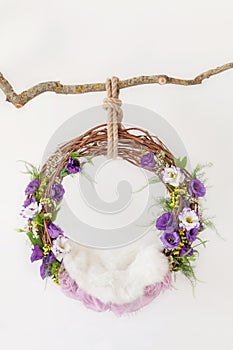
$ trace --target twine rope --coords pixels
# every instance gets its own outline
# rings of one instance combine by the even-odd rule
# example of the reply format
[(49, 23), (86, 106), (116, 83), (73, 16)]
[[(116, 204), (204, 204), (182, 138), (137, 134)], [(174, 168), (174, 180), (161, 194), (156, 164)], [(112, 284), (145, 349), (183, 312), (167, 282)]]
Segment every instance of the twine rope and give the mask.
[(108, 115), (107, 124), (107, 157), (110, 159), (116, 159), (118, 155), (118, 138), (119, 128), (121, 128), (121, 123), (123, 116), (121, 107), (122, 103), (119, 98), (119, 89), (118, 84), (119, 80), (117, 77), (107, 78), (105, 85), (106, 85), (107, 97), (103, 101), (103, 108), (107, 111)]

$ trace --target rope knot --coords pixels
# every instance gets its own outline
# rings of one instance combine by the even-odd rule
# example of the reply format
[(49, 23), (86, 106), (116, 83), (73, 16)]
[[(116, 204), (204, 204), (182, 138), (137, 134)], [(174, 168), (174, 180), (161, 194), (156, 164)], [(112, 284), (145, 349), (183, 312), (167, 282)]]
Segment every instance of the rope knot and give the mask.
[(107, 152), (107, 157), (113, 159), (117, 158), (118, 152), (118, 129), (121, 125), (123, 115), (121, 107), (122, 103), (120, 99), (118, 98), (119, 94), (119, 89), (118, 84), (119, 80), (116, 76), (106, 80), (106, 85), (107, 97), (103, 101), (103, 108), (107, 111), (108, 115), (107, 128), (108, 143)]
[(112, 97), (105, 97), (103, 101), (103, 108), (109, 112), (112, 112), (112, 109), (117, 115), (117, 123), (121, 123), (123, 116), (122, 110), (121, 107), (122, 103), (120, 99)]

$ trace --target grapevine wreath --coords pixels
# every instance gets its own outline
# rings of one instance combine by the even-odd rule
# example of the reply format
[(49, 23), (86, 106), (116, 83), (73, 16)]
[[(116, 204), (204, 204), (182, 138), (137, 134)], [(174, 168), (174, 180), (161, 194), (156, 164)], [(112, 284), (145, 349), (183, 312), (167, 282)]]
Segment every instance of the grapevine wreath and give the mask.
[[(23, 204), (21, 215), (26, 221), (26, 227), (20, 231), (25, 232), (32, 244), (31, 262), (40, 260), (40, 274), (42, 279), (50, 278), (58, 285), (65, 294), (82, 302), (88, 307), (97, 311), (111, 310), (117, 314), (135, 311), (148, 304), (163, 291), (171, 287), (172, 274), (180, 271), (195, 284), (195, 277), (193, 263), (198, 255), (197, 247), (205, 242), (202, 238), (202, 233), (210, 223), (203, 215), (200, 203), (200, 199), (206, 195), (206, 188), (204, 184), (202, 167), (198, 166), (190, 173), (186, 168), (187, 158), (180, 159), (175, 157), (158, 137), (152, 135), (147, 131), (137, 127), (125, 128), (121, 123), (122, 116), (121, 103), (118, 98), (117, 79), (113, 77), (106, 82), (108, 95), (104, 102), (104, 107), (108, 112), (108, 123), (95, 127), (81, 135), (62, 145), (53, 153), (40, 169), (27, 163), (27, 169), (31, 176), (31, 180), (25, 191), (26, 198)], [(165, 186), (166, 192), (165, 197), (160, 199), (161, 213), (154, 223), (156, 231), (152, 233), (150, 246), (139, 240), (133, 248), (134, 259), (127, 263), (126, 271), (118, 271), (117, 280), (130, 269), (129, 274), (133, 275), (134, 281), (125, 286), (127, 292), (120, 298), (111, 297), (107, 290), (112, 281), (105, 282), (106, 297), (90, 288), (86, 288), (80, 276), (83, 265), (82, 257), (94, 254), (93, 250), (80, 246), (67, 237), (62, 228), (56, 224), (56, 217), (65, 194), (63, 179), (68, 176), (80, 176), (84, 168), (90, 164), (93, 158), (103, 155), (113, 159), (119, 157), (129, 162), (135, 166), (143, 168), (153, 174), (153, 181), (159, 181)], [(155, 249), (152, 241), (157, 238), (156, 233), (160, 234), (159, 246)], [(141, 256), (143, 244), (148, 251), (148, 258)], [(136, 293), (130, 293), (136, 282), (141, 283)], [(135, 274), (135, 268), (138, 260), (141, 265), (141, 270)], [(89, 270), (84, 270), (83, 275), (88, 279)], [(115, 257), (113, 250), (107, 258)], [(163, 263), (159, 267), (155, 266), (159, 260)], [(120, 252), (124, 255), (124, 246)], [(113, 287), (117, 291), (117, 285)], [(97, 281), (98, 273), (95, 277)]]

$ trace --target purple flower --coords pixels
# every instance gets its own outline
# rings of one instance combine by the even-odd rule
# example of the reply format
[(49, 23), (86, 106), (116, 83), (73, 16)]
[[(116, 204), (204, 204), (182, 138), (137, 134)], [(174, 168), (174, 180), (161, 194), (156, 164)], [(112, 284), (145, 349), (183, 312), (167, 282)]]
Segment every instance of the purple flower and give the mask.
[(63, 235), (63, 230), (59, 227), (52, 223), (49, 223), (47, 226), (48, 232), (51, 238), (55, 239), (56, 238), (60, 235)]
[(199, 228), (195, 227), (194, 228), (186, 232), (186, 237), (190, 243), (191, 242), (192, 242), (196, 240), (196, 237), (199, 231)]
[(159, 217), (156, 222), (156, 227), (158, 230), (162, 230), (168, 232), (170, 232), (174, 230), (174, 218), (172, 213), (170, 212), (166, 212)]
[[(193, 249), (190, 245), (186, 244), (187, 245), (184, 245), (180, 251), (180, 256), (182, 256), (186, 254), (186, 256), (192, 256), (193, 254)], [(186, 253), (189, 251), (189, 252), (187, 255)]]
[(70, 173), (74, 174), (79, 172), (80, 170), (81, 169), (79, 160), (75, 159), (74, 159), (71, 157), (70, 157), (66, 166), (66, 170)]
[(33, 250), (31, 256), (31, 262), (33, 262), (37, 260), (39, 260), (43, 258), (43, 252), (39, 246), (40, 245), (35, 245), (33, 248)]
[(165, 248), (172, 249), (176, 248), (179, 245), (180, 241), (180, 237), (178, 233), (174, 231), (175, 232), (167, 232), (165, 231), (160, 238)]
[(24, 201), (23, 206), (25, 208), (29, 206), (31, 204), (36, 202), (35, 198), (31, 197), (32, 198), (28, 198)]
[(34, 179), (36, 180), (31, 181), (28, 185), (25, 190), (25, 194), (27, 195), (34, 194), (38, 189), (40, 185), (40, 181), (38, 179)]
[(195, 178), (193, 179), (192, 179), (189, 185), (189, 186), (188, 190), (190, 195), (198, 197), (204, 197), (206, 193), (206, 189), (202, 182)]
[(64, 188), (63, 188), (62, 184), (53, 184), (51, 188), (50, 194), (51, 198), (52, 199), (57, 202), (60, 202), (62, 199), (65, 192)]
[(52, 251), (50, 251), (48, 255), (44, 258), (41, 266), (40, 267), (40, 274), (42, 279), (46, 279), (45, 278), (50, 276), (51, 274), (51, 267), (52, 263), (56, 261), (56, 259)]
[(154, 154), (151, 152), (148, 153), (142, 156), (141, 161), (141, 167), (144, 168), (152, 168), (156, 165), (155, 164)]

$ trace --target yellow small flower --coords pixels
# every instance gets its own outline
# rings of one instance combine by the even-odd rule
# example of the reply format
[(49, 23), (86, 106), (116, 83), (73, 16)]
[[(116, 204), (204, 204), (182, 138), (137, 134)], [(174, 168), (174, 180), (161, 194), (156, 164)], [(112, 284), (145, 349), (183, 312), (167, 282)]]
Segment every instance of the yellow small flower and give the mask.
[(44, 257), (46, 257), (49, 253), (51, 249), (51, 246), (46, 244), (46, 245), (43, 246)]

